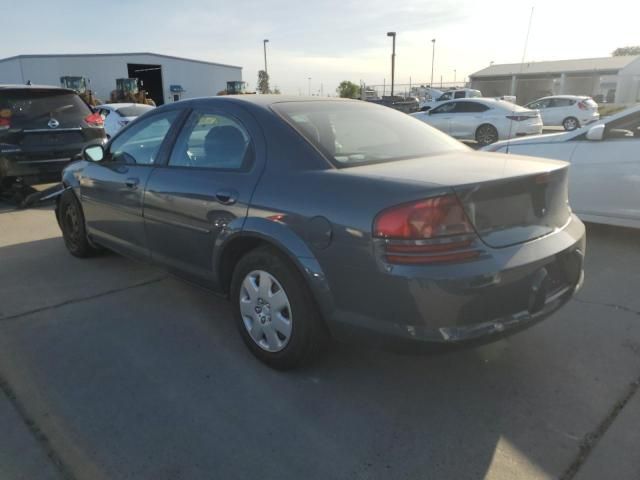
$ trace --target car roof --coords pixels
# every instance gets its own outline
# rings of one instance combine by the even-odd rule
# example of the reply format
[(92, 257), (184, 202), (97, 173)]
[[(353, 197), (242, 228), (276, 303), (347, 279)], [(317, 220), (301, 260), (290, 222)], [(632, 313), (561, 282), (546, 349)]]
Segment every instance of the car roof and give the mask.
[(296, 95), (264, 94), (247, 94), (245, 95), (227, 95), (204, 97), (184, 100), (184, 102), (188, 102), (206, 100), (240, 102), (265, 107), (265, 108), (278, 103), (293, 102), (361, 102), (361, 100), (349, 99), (334, 97), (294, 96)]
[(477, 103), (485, 105), (489, 107), (498, 108), (514, 112), (523, 111), (530, 111), (530, 109), (513, 103), (505, 100), (493, 98), (483, 97), (473, 97), (471, 98), (466, 98), (452, 99), (447, 101), (446, 103), (451, 103), (468, 102)]
[(61, 87), (57, 86), (45, 85), (39, 85), (33, 84), (29, 85), (21, 84), (0, 84), (0, 89), (23, 90), (51, 90), (66, 91), (75, 93), (74, 90)]
[(106, 108), (116, 110), (123, 108), (139, 105), (139, 106), (153, 108), (152, 106), (144, 104), (140, 104), (133, 102), (125, 102), (121, 103), (107, 103), (96, 106), (99, 108)]
[(558, 98), (563, 99), (579, 99), (590, 98), (590, 97), (583, 95), (550, 95), (552, 96), (547, 96), (539, 98), (538, 99), (533, 101), (533, 102), (541, 100), (546, 99)]

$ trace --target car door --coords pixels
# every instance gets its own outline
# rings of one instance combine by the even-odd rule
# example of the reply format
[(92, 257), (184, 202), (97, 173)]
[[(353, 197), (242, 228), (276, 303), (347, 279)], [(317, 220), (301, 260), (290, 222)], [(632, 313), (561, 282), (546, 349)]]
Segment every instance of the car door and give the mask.
[(550, 103), (550, 99), (542, 99), (535, 101), (528, 104), (524, 107), (533, 110), (539, 110), (543, 123), (543, 125), (551, 125), (550, 120), (551, 122), (551, 118), (549, 115), (548, 107)]
[(627, 220), (640, 221), (640, 112), (636, 112), (605, 124), (606, 125), (602, 140), (598, 141), (580, 140), (571, 158), (570, 183), (570, 199), (572, 207), (579, 213)]
[(432, 126), (446, 133), (450, 133), (450, 122), (453, 115), (453, 111), (455, 108), (456, 102), (447, 102), (427, 112), (426, 122)]
[(457, 101), (449, 122), (450, 135), (455, 138), (466, 139), (471, 139), (475, 138), (475, 133), (477, 128), (482, 122), (484, 111), (488, 110), (488, 107), (482, 104), (470, 101)]
[(564, 114), (568, 103), (568, 99), (556, 98), (547, 99), (549, 100), (545, 109), (544, 108), (546, 121), (543, 118), (543, 123), (550, 125), (555, 126), (561, 125), (564, 118)]
[(90, 163), (84, 168), (80, 181), (81, 196), (88, 233), (100, 243), (119, 252), (147, 260), (149, 255), (142, 216), (143, 195), (145, 185), (153, 168), (166, 152), (166, 139), (173, 126), (181, 114), (182, 109), (173, 109), (152, 114), (125, 130), (113, 139), (107, 147), (104, 160), (97, 163)]
[(165, 265), (168, 269), (198, 283), (216, 287), (213, 264), (214, 246), (220, 232), (228, 228), (236, 228), (243, 223), (254, 188), (264, 165), (265, 150), (261, 129), (250, 114), (237, 106), (228, 105), (218, 108), (196, 108), (190, 114), (177, 138), (166, 165), (156, 168), (152, 173), (147, 184), (144, 201), (144, 214), (146, 230), (153, 260)]

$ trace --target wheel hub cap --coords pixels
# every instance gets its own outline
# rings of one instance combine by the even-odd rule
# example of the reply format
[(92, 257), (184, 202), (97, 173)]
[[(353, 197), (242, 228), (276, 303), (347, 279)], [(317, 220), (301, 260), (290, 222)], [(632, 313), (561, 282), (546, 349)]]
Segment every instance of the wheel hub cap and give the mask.
[(286, 293), (277, 279), (265, 271), (257, 270), (249, 273), (243, 281), (240, 291), (240, 307), (243, 323), (252, 340), (262, 349), (269, 352), (278, 352), (285, 348), (289, 341), (292, 331), (292, 318), (290, 304)]

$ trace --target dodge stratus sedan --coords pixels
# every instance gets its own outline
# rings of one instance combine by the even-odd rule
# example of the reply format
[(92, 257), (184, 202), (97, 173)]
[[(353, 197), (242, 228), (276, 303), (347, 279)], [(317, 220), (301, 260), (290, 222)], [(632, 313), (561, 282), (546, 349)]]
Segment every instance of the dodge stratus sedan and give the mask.
[(177, 102), (151, 111), (125, 127), (106, 145), (87, 146), (82, 160), (65, 168), (56, 213), (67, 248), (74, 256), (87, 257), (104, 248), (159, 265), (182, 277), (228, 296), (232, 303), (238, 328), (250, 351), (273, 368), (294, 368), (312, 359), (330, 338), (405, 348), (474, 344), (490, 341), (532, 325), (564, 305), (582, 283), (585, 227), (571, 212), (567, 200), (567, 163), (557, 161), (475, 152), (424, 123), (389, 108), (358, 101), (264, 95), (218, 97)]

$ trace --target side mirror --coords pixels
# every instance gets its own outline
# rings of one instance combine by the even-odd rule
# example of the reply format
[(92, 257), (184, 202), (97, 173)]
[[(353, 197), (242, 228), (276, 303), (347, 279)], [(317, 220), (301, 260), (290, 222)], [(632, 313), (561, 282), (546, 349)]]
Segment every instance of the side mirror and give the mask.
[(603, 138), (605, 129), (605, 125), (603, 124), (598, 124), (600, 125), (595, 125), (593, 126), (587, 131), (586, 138), (591, 141), (601, 141)]
[(104, 147), (101, 145), (90, 145), (85, 147), (83, 151), (83, 159), (94, 162), (99, 162), (103, 160), (105, 155)]

